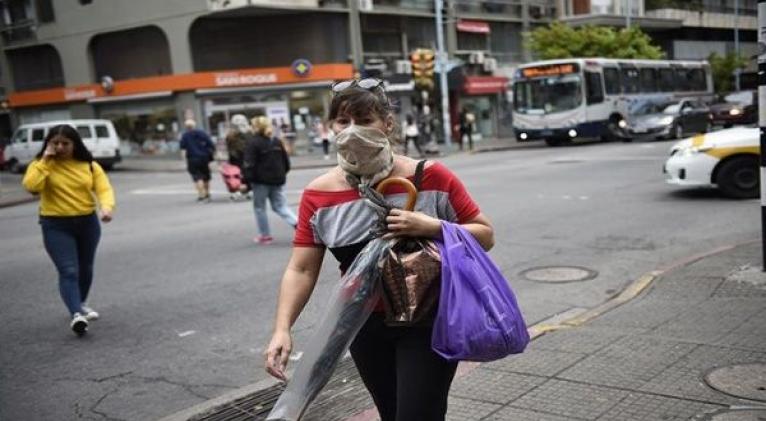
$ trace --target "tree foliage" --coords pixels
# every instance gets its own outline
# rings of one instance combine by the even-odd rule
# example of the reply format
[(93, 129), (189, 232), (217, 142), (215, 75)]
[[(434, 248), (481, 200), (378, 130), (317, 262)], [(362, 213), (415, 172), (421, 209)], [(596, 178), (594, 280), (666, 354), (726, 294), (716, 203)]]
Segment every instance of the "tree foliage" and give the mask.
[(723, 93), (730, 92), (733, 88), (733, 77), (735, 70), (745, 68), (748, 62), (746, 57), (730, 52), (722, 56), (714, 52), (708, 58), (711, 68), (712, 76), (716, 93)]
[(527, 47), (539, 59), (553, 59), (583, 57), (596, 57), (634, 59), (660, 59), (664, 57), (664, 53), (660, 47), (653, 45), (650, 38), (636, 26), (616, 30), (610, 27), (596, 26), (586, 26), (578, 28), (574, 28), (559, 22), (554, 22), (546, 27), (540, 27), (529, 33), (526, 40)]

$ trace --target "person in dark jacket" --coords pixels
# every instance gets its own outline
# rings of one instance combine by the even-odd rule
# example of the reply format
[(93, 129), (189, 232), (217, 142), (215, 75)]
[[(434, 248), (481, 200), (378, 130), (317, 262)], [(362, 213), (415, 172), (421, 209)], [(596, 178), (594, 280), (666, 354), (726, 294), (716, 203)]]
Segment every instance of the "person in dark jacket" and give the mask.
[(273, 129), (267, 117), (260, 116), (252, 119), (251, 121), (255, 134), (246, 144), (244, 157), (244, 168), (245, 176), (252, 190), (255, 214), (259, 235), (253, 240), (260, 244), (269, 244), (274, 241), (270, 232), (266, 206), (267, 198), (270, 202), (272, 210), (278, 214), (283, 220), (293, 227), (297, 225), (297, 215), (287, 206), (283, 188), (286, 181), (286, 176), (290, 169), (290, 160), (283, 144), (273, 133)]
[(214, 159), (215, 145), (209, 136), (203, 131), (196, 128), (196, 122), (190, 119), (185, 121), (186, 130), (182, 136), (180, 143), (181, 152), (187, 163), (187, 169), (194, 182), (198, 192), (198, 202), (210, 202), (209, 184), (211, 179), (209, 164)]

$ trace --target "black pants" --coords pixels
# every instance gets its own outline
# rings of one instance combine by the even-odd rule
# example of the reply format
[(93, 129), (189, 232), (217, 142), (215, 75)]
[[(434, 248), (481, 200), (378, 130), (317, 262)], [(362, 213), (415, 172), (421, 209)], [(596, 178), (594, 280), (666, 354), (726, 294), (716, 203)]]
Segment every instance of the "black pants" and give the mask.
[(359, 372), (376, 405), (382, 421), (443, 421), (446, 415), (448, 394), (457, 366), (457, 362), (448, 362), (431, 349), (431, 327), (389, 327), (384, 324), (382, 314), (375, 312), (369, 319), (360, 331), (350, 347), (351, 354)]
[(412, 142), (420, 156), (421, 157), (425, 156), (424, 155), (419, 143), (419, 137), (417, 136), (405, 136), (404, 149), (404, 156), (408, 155), (409, 143)]

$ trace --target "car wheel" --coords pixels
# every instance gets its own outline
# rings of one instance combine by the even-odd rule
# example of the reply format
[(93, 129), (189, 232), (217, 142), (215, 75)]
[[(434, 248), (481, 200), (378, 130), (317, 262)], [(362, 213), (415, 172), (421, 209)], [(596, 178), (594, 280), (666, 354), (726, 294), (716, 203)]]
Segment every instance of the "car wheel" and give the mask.
[(8, 165), (8, 168), (11, 173), (15, 173), (17, 174), (21, 173), (23, 168), (21, 164), (16, 160), (14, 159), (13, 161), (12, 159)]
[(677, 123), (674, 127), (673, 131), (673, 135), (675, 139), (682, 139), (684, 135), (684, 130), (682, 125)]
[(716, 183), (722, 192), (727, 196), (734, 198), (754, 198), (758, 197), (760, 193), (759, 184), (759, 170), (758, 159), (754, 157), (741, 156), (725, 161), (717, 172)]

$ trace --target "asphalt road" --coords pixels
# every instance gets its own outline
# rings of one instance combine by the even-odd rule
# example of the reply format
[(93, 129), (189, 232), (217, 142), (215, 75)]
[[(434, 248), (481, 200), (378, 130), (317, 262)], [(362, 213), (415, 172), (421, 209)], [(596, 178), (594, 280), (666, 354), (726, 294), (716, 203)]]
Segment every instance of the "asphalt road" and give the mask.
[[(136, 173), (115, 171), (110, 175), (117, 192), (118, 208), (113, 223), (104, 226), (96, 266), (96, 277), (90, 302), (102, 315), (85, 338), (77, 339), (68, 328), (68, 317), (58, 295), (55, 271), (43, 249), (34, 203), (0, 210), (0, 312), (0, 420), (58, 420), (81, 419), (138, 420), (156, 419), (264, 378), (261, 353), (269, 337), (279, 280), (290, 251), (291, 229), (272, 213), (271, 220), (276, 243), (264, 247), (252, 243), (256, 231), (250, 202), (230, 203), (219, 179), (214, 180), (214, 203), (197, 205), (192, 185), (184, 173)], [(459, 154), (442, 161), (461, 177), (478, 203), (495, 224), (497, 242), (492, 254), (512, 283), (529, 324), (575, 307), (592, 307), (613, 295), (630, 281), (669, 262), (720, 246), (760, 238), (758, 200), (732, 201), (711, 189), (679, 189), (665, 184), (661, 169), (670, 142), (627, 144), (591, 144), (560, 148), (544, 147), (473, 155)], [(338, 279), (337, 265), (328, 253), (317, 289), (294, 330), (298, 352), (319, 319), (333, 283)], [(597, 278), (583, 282), (550, 284), (530, 282), (518, 276), (524, 269), (550, 265), (576, 265), (598, 271)], [(287, 187), (289, 203), (297, 205), (302, 186), (324, 169), (293, 171)]]

